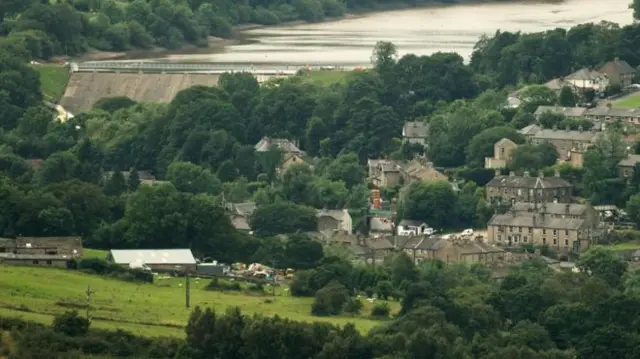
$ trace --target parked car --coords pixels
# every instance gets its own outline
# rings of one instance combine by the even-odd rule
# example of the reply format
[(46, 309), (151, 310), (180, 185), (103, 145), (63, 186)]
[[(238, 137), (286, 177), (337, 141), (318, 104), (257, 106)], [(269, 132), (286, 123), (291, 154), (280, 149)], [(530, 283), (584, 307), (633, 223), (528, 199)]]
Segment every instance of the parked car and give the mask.
[(466, 229), (460, 234), (463, 236), (469, 236), (473, 235), (474, 232), (473, 229)]

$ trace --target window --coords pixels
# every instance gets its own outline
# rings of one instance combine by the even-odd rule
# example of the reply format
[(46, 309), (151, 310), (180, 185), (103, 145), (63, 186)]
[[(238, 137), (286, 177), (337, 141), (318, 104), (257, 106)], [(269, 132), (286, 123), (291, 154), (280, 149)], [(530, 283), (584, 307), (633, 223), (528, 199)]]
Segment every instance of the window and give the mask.
[(557, 245), (557, 238), (554, 238), (553, 241), (553, 245)]
[(497, 240), (499, 243), (502, 239), (502, 236), (500, 235), (497, 236)]
[(46, 263), (48, 265), (52, 265), (52, 261), (51, 260), (47, 260)]
[(512, 227), (510, 227), (510, 232), (514, 232), (514, 228)]
[(565, 239), (565, 246), (568, 246), (569, 244), (569, 240), (567, 239)]
[(569, 230), (565, 230), (565, 235), (569, 236), (567, 235), (569, 235)]
[(554, 229), (553, 231), (553, 235), (557, 235), (557, 230)]
[(39, 261), (37, 260), (33, 260), (33, 264), (37, 265), (38, 263), (39, 265)]
[(527, 235), (526, 237), (525, 235), (523, 238), (523, 243), (527, 243), (528, 239)]
[(544, 234), (546, 234), (546, 229), (543, 229), (542, 232)]
[(533, 233), (533, 228), (531, 227), (528, 228), (528, 233), (531, 234)]
[(500, 149), (501, 154), (504, 155), (505, 151), (505, 148), (504, 147)]
[(522, 233), (522, 227), (518, 227), (518, 232), (521, 233)]
[(546, 245), (546, 241), (547, 243), (546, 238), (542, 238), (542, 241), (543, 245)]

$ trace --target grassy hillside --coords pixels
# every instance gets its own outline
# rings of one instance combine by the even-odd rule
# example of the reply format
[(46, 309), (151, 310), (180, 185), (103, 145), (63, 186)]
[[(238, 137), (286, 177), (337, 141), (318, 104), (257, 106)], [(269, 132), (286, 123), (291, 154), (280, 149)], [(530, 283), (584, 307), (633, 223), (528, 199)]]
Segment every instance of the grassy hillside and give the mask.
[(55, 102), (59, 101), (63, 94), (67, 85), (70, 75), (67, 67), (56, 65), (34, 65), (33, 68), (40, 74), (41, 90), (45, 96), (45, 99)]
[[(181, 278), (157, 279), (155, 284), (137, 284), (59, 269), (5, 266), (0, 265), (0, 316), (21, 316), (25, 319), (50, 324), (53, 315), (73, 308), (84, 314), (86, 309), (86, 290), (89, 285), (94, 292), (91, 304), (91, 315), (94, 320), (93, 325), (98, 328), (115, 329), (119, 328), (148, 336), (168, 335), (173, 336), (182, 336), (190, 310), (185, 308), (185, 289), (179, 285), (185, 281)], [(223, 293), (203, 290), (209, 280), (192, 279), (191, 284), (191, 306), (211, 307), (218, 311), (222, 311), (231, 306), (238, 306), (246, 314), (256, 313), (270, 316), (275, 315), (301, 321), (326, 321), (341, 325), (352, 322), (364, 333), (380, 323), (366, 317), (372, 306), (367, 301), (360, 317), (317, 318), (309, 314), (313, 298), (293, 298), (284, 291), (278, 291), (276, 296), (256, 296), (239, 293)], [(391, 303), (394, 312), (398, 310), (398, 303)]]

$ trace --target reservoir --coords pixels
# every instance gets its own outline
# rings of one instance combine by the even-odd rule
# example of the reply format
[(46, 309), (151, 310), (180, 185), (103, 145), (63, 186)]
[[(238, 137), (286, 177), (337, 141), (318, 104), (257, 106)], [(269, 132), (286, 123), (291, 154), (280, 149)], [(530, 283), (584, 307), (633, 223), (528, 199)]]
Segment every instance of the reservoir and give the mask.
[(243, 32), (244, 41), (216, 50), (200, 50), (196, 53), (167, 55), (162, 60), (196, 62), (214, 62), (224, 64), (321, 65), (365, 66), (369, 64), (373, 47), (377, 41), (390, 41), (396, 45), (400, 55), (410, 53), (425, 55), (440, 51), (459, 53), (467, 61), (476, 43), (483, 34), (492, 35), (499, 29), (505, 31), (537, 32), (559, 27), (568, 28), (581, 23), (607, 21), (616, 22), (622, 26), (632, 23), (632, 10), (628, 8), (631, 0), (567, 0), (562, 2), (514, 2), (480, 3), (450, 6), (439, 6), (373, 13), (331, 22), (257, 28)]

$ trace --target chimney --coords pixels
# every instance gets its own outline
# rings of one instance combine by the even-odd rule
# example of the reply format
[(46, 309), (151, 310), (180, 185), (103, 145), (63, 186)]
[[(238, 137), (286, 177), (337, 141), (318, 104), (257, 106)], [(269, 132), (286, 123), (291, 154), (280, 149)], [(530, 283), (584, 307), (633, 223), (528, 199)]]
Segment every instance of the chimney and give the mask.
[(530, 175), (529, 171), (524, 171), (523, 176), (525, 177), (529, 177)]
[(615, 57), (614, 60), (614, 62), (617, 62), (615, 63), (619, 62), (619, 57)]
[(512, 217), (514, 217), (515, 219), (516, 215), (516, 211), (512, 209), (510, 211), (512, 215)]
[(581, 124), (578, 128), (579, 133), (580, 132), (583, 132), (584, 130), (582, 125)]
[(537, 225), (537, 218), (535, 213), (532, 218), (533, 222), (533, 227), (535, 228)]
[(570, 130), (570, 128), (571, 127), (567, 126), (564, 128), (565, 132), (569, 132)]
[(552, 129), (553, 131), (557, 131), (558, 129), (557, 125), (553, 125)]
[(496, 168), (495, 171), (495, 176), (501, 176), (501, 172), (500, 168)]
[(568, 214), (570, 213), (570, 204), (568, 203), (566, 204), (565, 205), (565, 213)]
[(426, 162), (426, 167), (429, 168), (433, 168), (433, 162)]
[(514, 177), (515, 176), (515, 172), (514, 171), (510, 171), (509, 175), (510, 177)]
[(560, 178), (561, 177), (560, 174), (559, 170), (555, 170), (554, 175), (554, 177)]
[(538, 177), (540, 178), (544, 178), (544, 174), (543, 171), (539, 171), (538, 173)]

